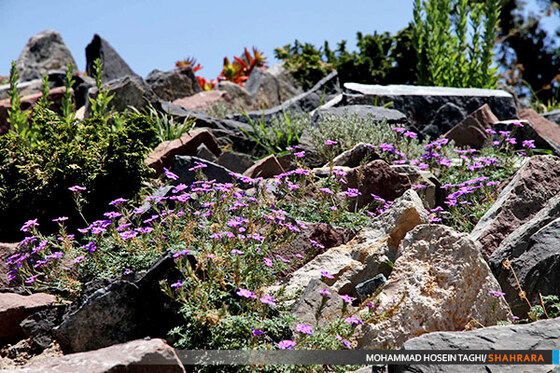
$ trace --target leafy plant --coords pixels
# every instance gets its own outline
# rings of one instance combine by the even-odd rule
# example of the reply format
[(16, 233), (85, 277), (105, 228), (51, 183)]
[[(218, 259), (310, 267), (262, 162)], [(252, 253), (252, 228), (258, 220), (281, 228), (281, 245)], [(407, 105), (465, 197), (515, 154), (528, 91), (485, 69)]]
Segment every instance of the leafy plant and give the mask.
[(222, 71), (218, 77), (218, 81), (227, 80), (235, 83), (241, 86), (249, 77), (254, 68), (266, 68), (266, 57), (254, 47), (252, 48), (253, 55), (245, 47), (241, 57), (234, 56), (234, 60), (232, 64), (226, 56), (224, 58)]
[(94, 62), (94, 76), (96, 83), (97, 91), (97, 95), (93, 98), (89, 98), (91, 105), (91, 118), (99, 119), (106, 123), (111, 118), (111, 114), (108, 110), (108, 106), (110, 102), (114, 96), (108, 94), (109, 91), (107, 87), (103, 87), (102, 82), (102, 70), (103, 64), (98, 57)]
[(62, 116), (66, 123), (69, 124), (73, 121), (74, 104), (72, 98), (72, 87), (75, 82), (72, 76), (73, 70), (73, 65), (68, 62), (66, 75), (65, 80), (65, 91), (62, 102)]
[[(499, 19), (500, 9), (500, 0), (486, 0), (482, 3), (470, 3), (466, 0), (415, 0), (413, 12), (413, 43), (417, 53), (417, 61), (418, 83), (423, 85), (466, 87), (495, 88), (498, 77), (496, 68), (492, 67), (493, 59), (493, 51)], [(469, 45), (467, 36), (468, 22), (469, 19), (472, 32)], [(464, 54), (468, 50), (468, 60)]]
[(17, 89), (18, 75), (15, 61), (12, 61), (9, 80), (10, 87), (8, 91), (8, 94), (10, 98), (10, 107), (7, 120), (10, 126), (10, 128), (24, 138), (29, 138), (31, 135), (31, 129), (28, 122), (29, 112), (21, 112), (21, 97), (19, 94)]
[[(156, 131), (157, 140), (160, 142), (178, 139), (184, 134), (192, 130), (196, 124), (196, 118), (185, 118), (182, 123), (176, 123), (174, 117), (169, 114), (159, 112), (154, 107), (150, 106), (144, 113), (145, 118), (152, 124)], [(141, 115), (138, 110), (134, 109), (137, 115)]]

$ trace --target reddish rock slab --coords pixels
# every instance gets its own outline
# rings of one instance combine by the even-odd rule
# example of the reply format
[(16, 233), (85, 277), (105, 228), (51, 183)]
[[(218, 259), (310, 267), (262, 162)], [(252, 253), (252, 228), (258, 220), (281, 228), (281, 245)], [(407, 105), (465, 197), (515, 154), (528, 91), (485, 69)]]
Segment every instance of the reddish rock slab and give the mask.
[(202, 129), (195, 129), (175, 140), (170, 141), (166, 141), (158, 145), (147, 158), (145, 162), (147, 166), (155, 170), (154, 177), (158, 177), (163, 171), (163, 168), (170, 168), (176, 155), (188, 155), (193, 156), (197, 154), (197, 150), (200, 145), (203, 144), (213, 153), (217, 156), (220, 156), (221, 151), (213, 134), (206, 130)]
[(534, 156), (526, 160), (511, 180), (508, 185), (504, 187), (495, 203), (479, 221), (471, 233), (471, 236), (482, 244), (482, 253), (486, 260), (499, 246), (502, 241), (516, 229), (534, 217), (546, 204), (552, 198), (560, 192), (560, 158), (553, 156)]
[[(51, 89), (47, 98), (52, 102), (50, 109), (60, 114), (64, 95), (66, 91), (66, 87), (57, 87), (52, 89)], [(8, 117), (8, 113), (11, 107), (10, 103), (10, 99), (0, 100), (0, 135), (1, 135), (9, 131), (9, 125), (7, 121)], [(23, 111), (32, 109), (42, 96), (42, 93), (36, 93), (22, 97), (20, 107)]]
[[(353, 168), (346, 176), (348, 188), (353, 188), (358, 189), (361, 194), (357, 199), (358, 209), (371, 203), (374, 199), (371, 194), (374, 194), (388, 201), (393, 201), (404, 194), (405, 191), (411, 188), (411, 183), (408, 177), (400, 174), (393, 170), (388, 163), (382, 160), (375, 160), (362, 167)], [(355, 208), (356, 198), (353, 198), (349, 206), (352, 211)]]
[(16, 253), (18, 243), (0, 243), (0, 288), (9, 287), (8, 272), (10, 269), (6, 262), (7, 258)]
[(227, 92), (223, 91), (215, 90), (210, 91), (205, 91), (197, 93), (191, 96), (186, 97), (177, 99), (173, 101), (173, 104), (179, 105), (183, 107), (187, 108), (191, 110), (202, 111), (206, 110), (212, 107), (212, 105), (218, 102), (225, 102), (229, 103), (232, 102), (232, 98)]
[(487, 103), (485, 104), (470, 114), (463, 120), (446, 133), (444, 137), (455, 141), (456, 146), (464, 146), (479, 149), (483, 147), (485, 143), (489, 141), (492, 135), (486, 132), (486, 129), (490, 129), (494, 123), (500, 121), (493, 113)]
[(139, 373), (155, 372), (172, 373), (184, 373), (185, 370), (175, 350), (160, 339), (153, 339), (149, 340), (137, 340), (92, 351), (72, 354), (38, 361), (25, 367), (21, 372), (40, 372), (44, 373), (57, 372), (79, 372), (102, 373), (116, 372)]
[(19, 324), (27, 317), (36, 312), (56, 304), (56, 297), (48, 294), (39, 293), (26, 296), (12, 293), (0, 293), (0, 344), (15, 342), (26, 337)]
[(278, 159), (274, 155), (270, 155), (258, 161), (252, 166), (243, 173), (243, 175), (252, 178), (256, 178), (260, 177), (265, 178), (271, 178), (277, 175), (284, 173), (285, 171)]
[(531, 109), (525, 109), (521, 111), (519, 117), (528, 121), (530, 125), (535, 131), (556, 153), (560, 155), (560, 125), (557, 124), (548, 120)]

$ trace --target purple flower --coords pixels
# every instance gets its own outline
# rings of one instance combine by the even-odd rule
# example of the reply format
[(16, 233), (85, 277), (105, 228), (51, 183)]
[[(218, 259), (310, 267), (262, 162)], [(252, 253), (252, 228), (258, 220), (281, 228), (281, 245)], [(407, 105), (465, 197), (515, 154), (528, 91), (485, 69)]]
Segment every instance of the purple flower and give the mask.
[(334, 279), (334, 276), (332, 275), (327, 271), (321, 271), (321, 276), (329, 279)]
[(136, 237), (137, 233), (137, 232), (130, 230), (125, 232), (120, 233), (120, 237), (124, 240), (128, 240), (133, 238)]
[(36, 278), (40, 275), (38, 274), (33, 276), (32, 276), (26, 279), (25, 282), (26, 283), (30, 284), (31, 283), (35, 282)]
[(192, 252), (191, 251), (191, 250), (186, 249), (181, 251), (180, 251), (173, 254), (173, 257), (176, 258), (186, 255), (187, 255)]
[(344, 321), (350, 324), (357, 325), (362, 325), (364, 324), (363, 321), (357, 318), (353, 317), (349, 317), (344, 320)]
[(77, 257), (73, 260), (73, 263), (78, 263), (82, 261), (84, 258), (85, 260), (85, 256), (83, 255), (81, 255)]
[(261, 296), (260, 301), (261, 303), (271, 305), (269, 306), (274, 306), (276, 303), (276, 299), (272, 296), (266, 295), (262, 297)]
[(244, 252), (237, 249), (235, 249), (231, 250), (232, 255), (233, 254), (242, 255), (244, 254)]
[(527, 148), (534, 149), (535, 147), (534, 140), (525, 140), (522, 142), (522, 146)]
[(172, 180), (178, 180), (179, 178), (179, 176), (173, 173), (166, 168), (164, 168), (164, 172), (167, 178), (171, 179)]
[(402, 133), (406, 131), (406, 128), (404, 127), (392, 127), (392, 131), (393, 130), (398, 133)]
[(406, 131), (404, 134), (404, 136), (406, 136), (410, 138), (417, 138), (417, 134), (414, 132), (410, 131)]
[(39, 219), (32, 219), (34, 220), (29, 220), (26, 222), (24, 224), (21, 228), (20, 231), (26, 232), (30, 232), (30, 228), (33, 227), (35, 227), (39, 225), (37, 221)]
[(421, 162), (418, 166), (418, 169), (423, 170), (427, 169), (428, 168), (428, 164), (422, 163)]
[(424, 189), (426, 188), (426, 185), (420, 184), (415, 184), (417, 185), (413, 185), (412, 188), (413, 190)]
[(494, 141), (491, 143), (495, 146), (496, 146), (500, 145), (500, 141)]
[(110, 202), (109, 205), (116, 206), (117, 206), (126, 202), (127, 200), (123, 198), (119, 198), (117, 199), (116, 199)]
[(206, 168), (207, 166), (206, 164), (199, 162), (195, 161), (195, 166), (192, 166), (194, 167), (187, 169), (190, 171), (195, 171), (199, 169)]
[(383, 151), (389, 152), (393, 152), (395, 149), (395, 148), (392, 144), (382, 143), (379, 146), (379, 148)]
[(347, 295), (340, 295), (339, 293), (339, 297), (346, 303), (350, 304), (357, 298)]
[(337, 145), (338, 143), (337, 141), (329, 140), (327, 140), (325, 144), (328, 146)]
[(108, 213), (104, 213), (104, 216), (108, 218), (108, 219), (112, 219), (117, 218), (121, 216), (122, 216), (122, 214), (118, 212), (106, 212)]
[(344, 339), (339, 335), (337, 335), (336, 338), (338, 340), (346, 347), (349, 349), (353, 348), (352, 347), (351, 344), (348, 340)]
[(68, 217), (64, 216), (62, 217), (61, 217), (51, 220), (54, 222), (62, 222), (68, 219)]
[(498, 298), (505, 295), (505, 293), (498, 291), (491, 290), (487, 292), (489, 293), (487, 294), (494, 296), (492, 297)]
[(505, 140), (507, 141), (507, 142), (513, 145), (517, 144), (517, 142), (515, 138), (509, 138)]
[(252, 333), (254, 336), (258, 336), (264, 334), (264, 331), (260, 329), (256, 329), (252, 328)]
[(509, 137), (510, 135), (510, 131), (499, 131), (500, 136), (505, 137)]
[(319, 290), (320, 295), (326, 298), (330, 298), (330, 296), (332, 293), (326, 289), (323, 289)]
[(296, 346), (296, 342), (295, 342), (291, 340), (284, 340), (278, 343), (278, 347), (281, 349), (287, 349), (291, 350)]
[(325, 246), (314, 240), (310, 239), (310, 241), (312, 245), (312, 246), (322, 249), (326, 248), (325, 247)]
[(302, 151), (294, 153), (294, 157), (295, 156), (298, 158), (303, 158), (305, 155), (305, 151)]
[(358, 189), (352, 188), (348, 188), (348, 190), (344, 192), (341, 193), (344, 194), (349, 198), (356, 197), (359, 195), (361, 195), (361, 192), (358, 191)]
[(177, 282), (170, 285), (173, 288), (178, 288), (183, 286), (185, 284), (180, 280), (178, 281)]
[(128, 268), (126, 268), (124, 272), (124, 275), (129, 275), (132, 271)]
[(273, 265), (272, 260), (268, 258), (264, 258), (264, 262), (265, 266), (270, 267), (274, 266)]
[(441, 159), (437, 161), (442, 165), (447, 167), (451, 167), (452, 164), (450, 160), (445, 158)]
[(301, 333), (311, 335), (313, 330), (312, 326), (305, 324), (297, 324), (296, 327), (296, 331)]
[(85, 189), (87, 188), (80, 186), (77, 185), (73, 186), (69, 188), (68, 189), (73, 192), (75, 193), (79, 193), (79, 192), (87, 190)]
[(246, 289), (240, 289), (235, 293), (238, 295), (245, 298), (257, 298), (257, 297), (254, 292), (251, 291)]
[(332, 190), (328, 188), (324, 187), (326, 188), (319, 188), (319, 191), (321, 191), (327, 194), (333, 194)]
[(275, 257), (279, 259), (285, 263), (290, 263), (290, 260), (287, 259), (278, 254), (276, 254)]
[(46, 256), (46, 259), (60, 259), (63, 255), (63, 253), (61, 252), (55, 252), (51, 254)]
[(489, 129), (485, 129), (486, 132), (490, 134), (496, 134), (496, 131), (492, 129), (488, 128)]
[(513, 121), (512, 124), (517, 127), (524, 127), (524, 126), (521, 122), (517, 121)]

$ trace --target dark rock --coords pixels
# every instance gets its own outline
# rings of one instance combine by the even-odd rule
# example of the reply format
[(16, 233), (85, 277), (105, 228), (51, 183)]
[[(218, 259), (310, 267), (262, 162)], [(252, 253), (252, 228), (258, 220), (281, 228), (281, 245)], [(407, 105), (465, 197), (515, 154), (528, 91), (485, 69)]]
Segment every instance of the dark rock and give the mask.
[(482, 244), (482, 251), (484, 256), (487, 260), (506, 237), (516, 229), (528, 221), (545, 206), (548, 201), (560, 192), (560, 158), (552, 156), (534, 156), (527, 159), (508, 184), (502, 191), (494, 204), (479, 221), (472, 231), (471, 236)]
[(165, 72), (158, 70), (153, 70), (145, 79), (147, 83), (160, 98), (167, 101), (173, 101), (180, 98), (191, 96), (201, 91), (201, 89), (197, 79), (191, 67), (189, 66)]
[(400, 175), (390, 167), (388, 163), (382, 160), (375, 160), (362, 167), (357, 167), (353, 169), (347, 174), (346, 178), (348, 182), (347, 188), (357, 188), (361, 194), (358, 198), (352, 198), (349, 208), (353, 211), (357, 202), (357, 208), (359, 209), (371, 203), (374, 199), (371, 194), (374, 194), (388, 201), (393, 201), (402, 195), (405, 191), (412, 186), (407, 176)]
[(520, 112), (519, 117), (520, 118), (528, 121), (530, 126), (537, 134), (541, 141), (535, 141), (536, 146), (554, 150), (556, 154), (560, 155), (560, 126), (556, 123), (549, 121), (531, 109), (525, 109)]
[(111, 45), (97, 34), (94, 34), (92, 41), (87, 45), (85, 50), (86, 54), (86, 71), (89, 76), (95, 76), (94, 62), (98, 57), (103, 64), (102, 67), (102, 80), (104, 83), (112, 80), (119, 79), (129, 76), (140, 78), (120, 56)]
[[(393, 102), (392, 108), (405, 114), (411, 123), (422, 131), (427, 126), (431, 124), (438, 110), (447, 103), (451, 103), (464, 112), (471, 113), (483, 105), (488, 104), (493, 113), (500, 119), (509, 119), (517, 117), (516, 107), (512, 95), (504, 91), (472, 88), (467, 89), (440, 87), (427, 87), (396, 85), (383, 86), (377, 85), (368, 85), (353, 83), (344, 83), (345, 104), (372, 104), (383, 105), (389, 102)], [(442, 113), (449, 111), (458, 113), (454, 107), (447, 107)], [(431, 132), (436, 130), (430, 128)], [(447, 123), (453, 125), (457, 123)], [(439, 133), (444, 133), (445, 129)]]
[(218, 158), (213, 152), (208, 149), (204, 143), (203, 143), (198, 146), (196, 153), (196, 157), (215, 163), (217, 163), (218, 159)]
[(20, 81), (27, 81), (35, 79), (41, 79), (43, 75), (54, 70), (66, 70), (68, 62), (75, 66), (77, 66), (68, 48), (64, 43), (60, 34), (52, 30), (45, 30), (31, 37), (21, 53), (16, 64)]
[[(113, 98), (109, 104), (109, 107), (119, 112), (124, 111), (130, 107), (133, 107), (139, 110), (150, 105), (153, 105), (157, 100), (156, 96), (148, 85), (144, 82), (142, 78), (134, 76), (126, 76), (126, 77), (114, 80), (107, 84), (109, 90), (108, 94), (113, 96)], [(96, 89), (93, 89), (93, 95), (96, 95)]]
[(370, 296), (374, 294), (377, 290), (387, 282), (386, 278), (383, 274), (379, 274), (371, 279), (361, 283), (357, 285), (355, 289), (358, 295), (362, 301), (366, 299)]
[(115, 373), (119, 372), (136, 373), (156, 372), (169, 373), (185, 373), (184, 368), (174, 349), (166, 344), (164, 340), (158, 339), (137, 340), (104, 348), (98, 350), (78, 353), (37, 361), (28, 365), (24, 371), (29, 372), (56, 373), (65, 372)]
[[(560, 295), (560, 290), (558, 286), (560, 282), (560, 194), (548, 201), (545, 207), (530, 220), (518, 228), (504, 239), (488, 260), (489, 265), (500, 284), (510, 307), (515, 315), (522, 318), (526, 318), (529, 307), (526, 302), (519, 297), (518, 281), (532, 305), (540, 304), (539, 294), (544, 295)], [(506, 260), (510, 261), (511, 269), (503, 268)], [(513, 276), (514, 271), (518, 280)]]
[(251, 178), (256, 178), (261, 177), (265, 179), (270, 178), (283, 173), (286, 172), (278, 160), (274, 155), (270, 155), (256, 162), (242, 174)]
[(494, 115), (487, 104), (486, 104), (470, 114), (463, 120), (447, 132), (444, 136), (449, 139), (454, 141), (457, 146), (480, 149), (489, 142), (492, 137), (486, 130), (492, 128), (493, 124), (497, 122), (498, 118)]
[[(333, 159), (333, 166), (341, 166), (354, 168), (359, 166), (362, 162), (366, 161), (370, 161), (380, 159), (380, 156), (373, 150), (374, 148), (369, 144), (359, 143), (351, 149), (344, 152), (340, 154)], [(329, 165), (325, 165), (326, 168)]]
[(181, 156), (177, 155), (170, 170), (180, 177), (175, 183), (182, 183), (186, 185), (191, 185), (196, 179), (196, 172), (188, 170), (196, 166), (196, 162), (201, 163), (207, 166), (201, 169), (202, 173), (210, 180), (214, 180), (218, 183), (230, 183), (234, 181), (231, 175), (230, 176), (231, 171), (217, 164), (200, 158), (188, 156)]
[(547, 113), (542, 114), (542, 116), (546, 119), (559, 125), (560, 125), (560, 109), (556, 109), (558, 110), (551, 111)]
[[(172, 253), (168, 252), (161, 257), (147, 272), (136, 275), (132, 278), (117, 280), (92, 292), (87, 290), (82, 298), (74, 303), (65, 314), (62, 323), (54, 329), (54, 336), (65, 352), (76, 352), (96, 349), (144, 337), (166, 337), (168, 331), (181, 322), (181, 317), (178, 313), (177, 304), (160, 290), (160, 281), (173, 283), (182, 277), (175, 265)], [(94, 284), (95, 289), (99, 286)]]
[(326, 116), (333, 116), (339, 118), (348, 117), (352, 118), (353, 117), (368, 119), (372, 118), (373, 124), (385, 120), (390, 124), (405, 124), (407, 120), (406, 116), (397, 110), (369, 105), (351, 105), (347, 106), (343, 106), (326, 108), (320, 108), (315, 111), (311, 119), (311, 125), (318, 125)]
[[(292, 98), (278, 106), (262, 111), (255, 111), (247, 113), (251, 120), (257, 122), (262, 118), (264, 112), (264, 119), (265, 123), (270, 123), (273, 117), (283, 115), (284, 112), (309, 112), (318, 107), (324, 102), (326, 102), (341, 91), (337, 73), (334, 71), (320, 81), (310, 90)], [(241, 122), (248, 123), (247, 118), (241, 114), (231, 114), (226, 117)]]
[(45, 349), (50, 346), (54, 339), (52, 332), (53, 328), (60, 324), (62, 322), (62, 318), (65, 311), (65, 306), (54, 306), (35, 313), (23, 320), (20, 324), (20, 326), (26, 335), (32, 339), (33, 343), (41, 349)]
[(10, 267), (7, 265), (6, 260), (11, 256), (15, 254), (17, 250), (18, 243), (0, 243), (0, 288), (9, 287), (10, 285), (8, 272), (10, 271)]
[[(411, 339), (404, 343), (403, 350), (505, 350), (552, 350), (558, 347), (557, 342), (560, 338), (560, 318), (539, 321), (529, 324), (487, 327), (464, 332), (433, 332)], [(414, 373), (440, 373), (453, 371), (459, 373), (493, 373), (504, 372), (504, 366), (490, 365), (417, 365), (411, 366), (401, 365), (390, 366), (390, 372), (397, 373), (409, 372)], [(527, 365), (523, 367), (513, 366), (506, 371), (517, 372), (553, 373), (553, 366), (537, 365)]]
[(155, 170), (154, 177), (158, 177), (163, 172), (163, 168), (169, 168), (173, 163), (176, 155), (196, 155), (199, 147), (202, 144), (216, 156), (220, 155), (221, 151), (214, 136), (209, 131), (202, 129), (196, 129), (184, 134), (178, 139), (170, 141), (166, 141), (158, 145), (148, 156), (145, 162), (147, 166)]
[[(430, 209), (443, 205), (446, 196), (441, 188), (441, 185), (437, 178), (429, 171), (419, 170), (418, 167), (409, 165), (391, 165), (391, 168), (401, 175), (407, 176), (416, 191), (422, 198)], [(421, 185), (425, 187), (417, 187)]]
[(7, 343), (11, 343), (16, 342), (25, 337), (25, 335), (20, 325), (23, 320), (32, 314), (38, 311), (43, 310), (56, 304), (56, 297), (52, 295), (42, 293), (38, 293), (26, 296), (12, 293), (0, 293), (0, 345)]
[(422, 134), (435, 138), (439, 137), (439, 136), (452, 128), (466, 118), (467, 114), (463, 109), (452, 103), (446, 103), (437, 110), (429, 125), (428, 125), (422, 129)]
[(254, 165), (254, 163), (250, 157), (244, 154), (230, 151), (225, 151), (220, 154), (217, 163), (232, 171), (237, 173), (242, 174), (248, 169)]

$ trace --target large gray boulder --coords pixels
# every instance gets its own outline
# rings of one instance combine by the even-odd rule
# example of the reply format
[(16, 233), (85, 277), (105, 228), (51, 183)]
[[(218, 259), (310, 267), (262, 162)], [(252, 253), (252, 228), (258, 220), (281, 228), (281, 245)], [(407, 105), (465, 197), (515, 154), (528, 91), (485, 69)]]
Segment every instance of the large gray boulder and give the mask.
[[(269, 124), (273, 117), (283, 115), (284, 112), (309, 112), (313, 110), (329, 100), (341, 92), (337, 71), (334, 71), (320, 81), (310, 90), (294, 97), (277, 106), (267, 110), (253, 111), (246, 114), (254, 121), (257, 122), (264, 116), (264, 121)], [(247, 118), (241, 114), (230, 114), (227, 118), (246, 123), (248, 122)]]
[[(114, 80), (104, 84), (103, 87), (108, 89), (108, 94), (113, 95), (113, 99), (109, 103), (108, 108), (121, 112), (132, 107), (140, 110), (151, 105), (156, 105), (159, 99), (143, 79), (137, 76), (125, 76), (125, 77)], [(97, 88), (93, 88), (89, 89), (88, 94), (89, 97), (94, 98), (97, 96)], [(88, 99), (86, 106), (86, 116), (89, 116), (91, 112), (91, 105)]]
[[(412, 124), (421, 130), (432, 122), (439, 108), (450, 102), (467, 113), (471, 113), (483, 105), (488, 104), (493, 113), (501, 120), (516, 118), (517, 114), (515, 103), (512, 95), (504, 91), (487, 89), (434, 87), (396, 85), (383, 86), (379, 85), (369, 85), (354, 83), (344, 83), (344, 90), (346, 104), (364, 104), (383, 105), (392, 101), (392, 108), (406, 114)], [(436, 132), (432, 127), (431, 131), (440, 135), (450, 128), (443, 128)]]
[(70, 51), (63, 41), (61, 36), (58, 32), (51, 30), (45, 30), (31, 37), (21, 53), (16, 64), (20, 81), (27, 81), (35, 79), (41, 79), (43, 75), (55, 70), (66, 70), (68, 62), (76, 67), (76, 63)]
[[(520, 299), (517, 280), (532, 306), (540, 304), (539, 294), (544, 295), (560, 295), (560, 236), (560, 193), (547, 203), (544, 208), (540, 211), (530, 220), (518, 228), (504, 239), (496, 251), (490, 256), (488, 263), (506, 295), (505, 296), (513, 312), (521, 318), (525, 318), (529, 307), (525, 300)], [(512, 269), (504, 268), (504, 263), (508, 259)], [(513, 276), (514, 271), (517, 279)]]
[(302, 92), (289, 84), (287, 81), (279, 79), (281, 75), (281, 71), (278, 71), (278, 76), (276, 76), (268, 70), (264, 70), (259, 68), (254, 68), (245, 84), (245, 88), (252, 98), (253, 106), (255, 109), (270, 108), (280, 105), (287, 100)]
[(346, 106), (325, 108), (320, 108), (315, 111), (311, 119), (311, 124), (314, 125), (320, 123), (324, 117), (328, 116), (341, 117), (345, 117), (370, 118), (372, 119), (373, 123), (380, 122), (384, 120), (391, 124), (407, 124), (407, 119), (405, 115), (399, 111), (387, 108), (370, 105), (350, 105)]
[(362, 349), (376, 349), (399, 348), (406, 340), (434, 331), (452, 331), (463, 330), (476, 319), (477, 325), (490, 326), (507, 319), (508, 308), (504, 300), (492, 296), (489, 291), (500, 291), (500, 287), (482, 256), (479, 245), (466, 234), (455, 232), (452, 228), (442, 225), (425, 224), (420, 225), (408, 232), (402, 241), (391, 273), (386, 284), (377, 299), (384, 310), (395, 308), (391, 317), (376, 323), (366, 323), (359, 332), (358, 347)]
[(86, 54), (86, 71), (89, 76), (95, 76), (94, 63), (97, 58), (99, 58), (103, 64), (102, 69), (102, 81), (107, 82), (116, 79), (122, 78), (129, 76), (139, 77), (120, 56), (112, 46), (104, 39), (97, 34), (95, 34), (91, 42), (87, 45), (85, 50)]
[[(524, 350), (550, 350), (557, 349), (560, 338), (560, 318), (520, 325), (495, 326), (464, 332), (434, 332), (411, 339), (404, 343), (403, 350)], [(555, 366), (537, 365), (512, 366), (490, 365), (416, 365), (412, 366), (398, 365), (389, 367), (389, 372), (396, 373), (442, 373), (446, 372), (467, 373), (496, 373), (503, 372), (526, 373), (553, 373), (558, 371)]]
[(200, 86), (191, 67), (189, 66), (165, 72), (158, 70), (153, 70), (146, 78), (146, 82), (161, 99), (168, 101), (173, 101), (180, 98), (191, 96), (201, 91)]

